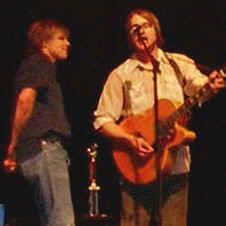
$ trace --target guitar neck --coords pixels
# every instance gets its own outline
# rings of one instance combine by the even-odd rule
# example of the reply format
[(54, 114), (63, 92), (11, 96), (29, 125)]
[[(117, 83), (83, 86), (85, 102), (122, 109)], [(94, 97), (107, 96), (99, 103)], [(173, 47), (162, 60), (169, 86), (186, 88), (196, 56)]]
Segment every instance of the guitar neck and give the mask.
[(179, 107), (173, 114), (171, 114), (167, 120), (167, 124), (171, 127), (171, 125), (174, 125), (175, 121), (179, 118), (185, 115), (189, 115), (190, 114), (190, 110), (197, 104), (200, 104), (212, 96), (213, 94), (211, 91), (211, 89), (209, 83), (207, 83), (194, 95), (190, 97), (189, 97), (185, 100), (184, 104)]

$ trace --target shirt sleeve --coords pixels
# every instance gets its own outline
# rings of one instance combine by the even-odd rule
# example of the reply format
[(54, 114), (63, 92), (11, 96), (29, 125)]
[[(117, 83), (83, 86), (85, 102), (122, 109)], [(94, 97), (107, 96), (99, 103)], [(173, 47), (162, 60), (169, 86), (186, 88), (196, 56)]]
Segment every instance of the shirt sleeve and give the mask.
[(109, 76), (105, 84), (98, 103), (97, 108), (94, 113), (94, 121), (93, 125), (96, 130), (98, 129), (106, 123), (109, 122), (115, 122), (119, 119), (122, 114), (123, 106), (123, 89), (122, 82), (117, 72), (113, 71)]
[(48, 86), (48, 66), (44, 64), (39, 62), (34, 62), (27, 61), (23, 62), (16, 75), (15, 80), (15, 88), (17, 92), (20, 90), (24, 88), (34, 88), (36, 89), (40, 88), (44, 88)]
[(208, 78), (205, 74), (201, 73), (196, 64), (192, 59), (184, 55), (178, 55), (176, 53), (175, 59), (184, 77), (185, 82), (184, 87), (184, 91), (186, 95), (191, 96), (195, 94), (198, 90), (208, 82)]

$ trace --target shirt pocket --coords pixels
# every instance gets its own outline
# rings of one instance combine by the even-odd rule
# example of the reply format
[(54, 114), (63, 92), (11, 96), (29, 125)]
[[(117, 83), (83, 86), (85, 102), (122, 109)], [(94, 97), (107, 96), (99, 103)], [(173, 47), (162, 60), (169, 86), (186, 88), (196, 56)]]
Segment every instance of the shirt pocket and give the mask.
[(147, 98), (145, 94), (145, 88), (143, 82), (142, 83), (134, 84), (132, 86), (129, 93), (130, 93), (131, 105), (133, 114), (134, 113), (138, 113), (144, 111), (146, 107), (147, 103)]

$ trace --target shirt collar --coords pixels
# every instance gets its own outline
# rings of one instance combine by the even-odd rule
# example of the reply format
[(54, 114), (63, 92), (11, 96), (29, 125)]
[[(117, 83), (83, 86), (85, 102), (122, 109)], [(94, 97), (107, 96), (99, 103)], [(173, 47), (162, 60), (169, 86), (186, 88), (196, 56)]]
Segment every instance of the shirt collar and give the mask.
[[(136, 54), (135, 52), (131, 57), (135, 62), (134, 62), (136, 67), (139, 67), (146, 70), (153, 70), (153, 67), (149, 65), (143, 64), (141, 60), (139, 60), (139, 58)], [(167, 53), (162, 52), (164, 51), (160, 49), (158, 49), (158, 53), (157, 60), (160, 64), (163, 63), (167, 63), (168, 61), (165, 55)]]

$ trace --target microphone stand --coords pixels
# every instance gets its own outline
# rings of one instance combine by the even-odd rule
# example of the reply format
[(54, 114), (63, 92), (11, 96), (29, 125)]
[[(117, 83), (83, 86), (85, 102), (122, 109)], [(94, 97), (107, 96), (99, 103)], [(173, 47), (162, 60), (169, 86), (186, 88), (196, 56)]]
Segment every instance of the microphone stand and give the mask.
[(157, 194), (157, 199), (155, 199), (154, 217), (153, 218), (155, 219), (151, 219), (151, 225), (156, 226), (160, 226), (162, 225), (161, 212), (162, 194), (161, 196), (162, 190), (162, 179), (160, 163), (160, 144), (159, 133), (158, 120), (159, 116), (158, 111), (158, 95), (157, 76), (157, 72), (159, 72), (159, 62), (152, 56), (147, 47), (142, 37), (140, 37), (140, 33), (138, 32), (137, 34), (139, 39), (143, 45), (145, 50), (146, 55), (147, 55), (152, 63), (153, 67), (153, 71), (154, 91), (154, 114), (155, 120), (154, 120), (155, 140), (155, 144), (153, 145), (156, 153), (155, 157), (155, 164), (157, 176), (157, 178), (156, 185), (157, 183), (156, 189), (158, 196)]

